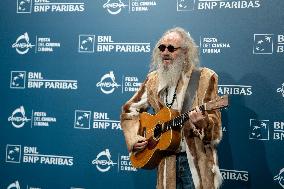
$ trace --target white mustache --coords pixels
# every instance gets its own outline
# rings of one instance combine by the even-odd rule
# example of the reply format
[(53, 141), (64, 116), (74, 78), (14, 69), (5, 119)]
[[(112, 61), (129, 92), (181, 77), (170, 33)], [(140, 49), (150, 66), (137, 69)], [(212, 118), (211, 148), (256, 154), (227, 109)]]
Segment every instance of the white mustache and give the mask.
[(172, 60), (174, 59), (170, 56), (164, 56), (163, 55), (162, 60)]

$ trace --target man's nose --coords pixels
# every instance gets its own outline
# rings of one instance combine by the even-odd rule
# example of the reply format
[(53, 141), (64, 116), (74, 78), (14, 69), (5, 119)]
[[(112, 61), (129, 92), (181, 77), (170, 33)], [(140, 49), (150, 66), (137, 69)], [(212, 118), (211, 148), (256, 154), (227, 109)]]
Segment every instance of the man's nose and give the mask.
[(166, 47), (165, 49), (162, 53), (161, 51), (162, 55), (165, 55), (168, 54), (166, 55), (170, 54), (170, 53)]

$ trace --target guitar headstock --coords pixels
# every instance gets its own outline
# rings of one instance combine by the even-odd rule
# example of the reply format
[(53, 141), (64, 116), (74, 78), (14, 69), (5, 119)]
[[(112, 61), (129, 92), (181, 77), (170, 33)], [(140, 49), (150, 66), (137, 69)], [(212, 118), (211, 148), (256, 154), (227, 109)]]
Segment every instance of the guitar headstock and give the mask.
[(217, 97), (217, 98), (210, 101), (204, 104), (204, 109), (207, 110), (212, 110), (224, 108), (228, 106), (228, 95), (224, 95), (220, 97)]

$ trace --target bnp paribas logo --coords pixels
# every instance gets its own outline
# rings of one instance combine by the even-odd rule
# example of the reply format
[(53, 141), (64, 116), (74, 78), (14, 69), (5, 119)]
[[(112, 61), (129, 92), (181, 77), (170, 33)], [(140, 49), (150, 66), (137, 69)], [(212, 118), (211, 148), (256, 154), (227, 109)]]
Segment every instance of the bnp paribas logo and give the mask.
[(6, 162), (13, 163), (20, 163), (21, 159), (21, 145), (14, 145), (8, 144), (6, 147)]
[(262, 5), (261, 4), (260, 0), (177, 0), (177, 11), (183, 11), (202, 10), (209, 10), (207, 11), (218, 9), (245, 9), (258, 8)]
[(277, 88), (277, 93), (280, 93), (284, 99), (284, 81), (281, 86), (282, 87)]
[(81, 53), (92, 53), (94, 52), (95, 40), (95, 35), (86, 34), (83, 34), (79, 35), (79, 43), (78, 52)]
[(254, 41), (253, 54), (273, 54), (274, 49), (273, 48), (273, 34), (254, 34)]
[(189, 11), (194, 10), (195, 1), (197, 0), (177, 0), (177, 11)]
[(260, 140), (269, 140), (269, 127), (270, 123), (269, 120), (262, 120), (250, 119), (250, 128), (249, 139)]
[(254, 34), (254, 39), (253, 54), (281, 54), (279, 53), (283, 54), (284, 52), (284, 35), (282, 34)]
[(90, 127), (91, 111), (77, 110), (75, 111), (74, 128), (79, 129), (90, 129)]
[(25, 89), (26, 73), (26, 71), (11, 71), (10, 84), (10, 88), (17, 89)]
[(32, 0), (17, 0), (17, 13), (31, 13), (32, 9)]

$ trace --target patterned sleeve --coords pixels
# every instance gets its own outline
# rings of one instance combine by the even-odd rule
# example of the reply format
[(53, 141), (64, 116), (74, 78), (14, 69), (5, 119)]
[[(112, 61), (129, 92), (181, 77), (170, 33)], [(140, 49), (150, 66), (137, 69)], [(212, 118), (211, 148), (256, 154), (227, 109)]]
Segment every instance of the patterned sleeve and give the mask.
[[(220, 141), (222, 137), (221, 118), (221, 114), (219, 110), (210, 110), (212, 111), (207, 111), (208, 115), (205, 119), (201, 120), (195, 124), (198, 128), (204, 128), (204, 132), (202, 138), (205, 143), (210, 143), (214, 145), (218, 144)], [(218, 97), (218, 92), (217, 94), (218, 88), (218, 76), (214, 73), (210, 78), (208, 87), (206, 91), (205, 96), (203, 100), (204, 103), (209, 102), (209, 101)]]
[(139, 128), (140, 126), (139, 117), (139, 113), (145, 111), (149, 106), (147, 96), (146, 84), (148, 80), (148, 78), (147, 78), (140, 87), (138, 91), (134, 94), (134, 96), (122, 106), (121, 119), (121, 124), (125, 138), (127, 146), (129, 152), (131, 152), (133, 148), (133, 145), (138, 142), (138, 141), (141, 136), (138, 135)]
[[(205, 136), (204, 140), (207, 141), (209, 141), (214, 144), (218, 144), (220, 141), (222, 137), (221, 118), (221, 112), (218, 110), (214, 110), (212, 111), (208, 111), (208, 118), (209, 120), (208, 125), (205, 130)], [(205, 102), (207, 102), (218, 97), (218, 92), (217, 94), (218, 88), (218, 77), (215, 73), (211, 78), (210, 80), (209, 87), (206, 94), (204, 101)]]

